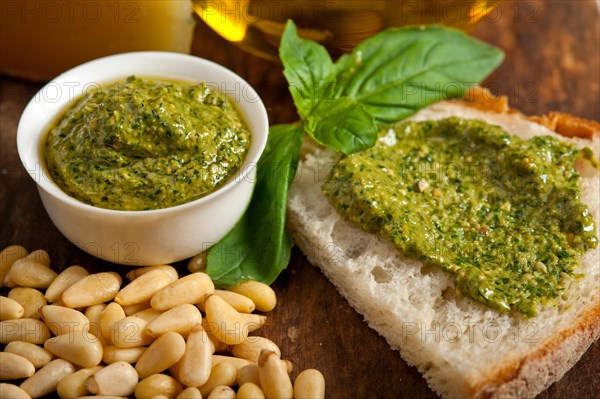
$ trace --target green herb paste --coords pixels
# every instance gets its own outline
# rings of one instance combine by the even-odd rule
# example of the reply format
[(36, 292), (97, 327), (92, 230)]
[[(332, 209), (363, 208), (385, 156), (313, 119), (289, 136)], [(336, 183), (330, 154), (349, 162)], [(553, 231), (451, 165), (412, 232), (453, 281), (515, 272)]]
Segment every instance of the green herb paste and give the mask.
[(79, 99), (48, 134), (44, 155), (50, 175), (67, 194), (84, 202), (98, 207), (121, 210), (143, 210), (163, 208), (185, 203), (207, 195), (223, 185), (242, 164), (250, 144), (250, 134), (232, 102), (226, 97), (204, 84), (188, 85), (130, 77), (126, 81), (97, 90)]
[(480, 121), (451, 118), (440, 121), (396, 123), (384, 131), (373, 148), (343, 158), (336, 164), (323, 187), (323, 191), (339, 212), (369, 232), (378, 233), (392, 241), (398, 249), (427, 263), (437, 265), (454, 274), (456, 288), (462, 293), (501, 311), (517, 310), (527, 316), (534, 316), (542, 305), (561, 295), (568, 283), (576, 274), (580, 255), (588, 249), (597, 247), (595, 223), (587, 207), (580, 201), (579, 176), (573, 165), (580, 151), (549, 136), (535, 137), (527, 141), (510, 135), (500, 128)]

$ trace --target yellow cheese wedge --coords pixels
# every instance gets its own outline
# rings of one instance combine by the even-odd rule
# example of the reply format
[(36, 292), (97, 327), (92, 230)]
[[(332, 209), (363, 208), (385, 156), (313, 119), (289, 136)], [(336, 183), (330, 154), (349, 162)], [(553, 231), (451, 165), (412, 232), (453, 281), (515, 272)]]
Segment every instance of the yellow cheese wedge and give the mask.
[(168, 51), (190, 53), (194, 22), (191, 0), (116, 0), (112, 1), (82, 0), (75, 1), (51, 0), (2, 0), (0, 7), (0, 73), (36, 80), (48, 80), (72, 67), (101, 56), (132, 51)]

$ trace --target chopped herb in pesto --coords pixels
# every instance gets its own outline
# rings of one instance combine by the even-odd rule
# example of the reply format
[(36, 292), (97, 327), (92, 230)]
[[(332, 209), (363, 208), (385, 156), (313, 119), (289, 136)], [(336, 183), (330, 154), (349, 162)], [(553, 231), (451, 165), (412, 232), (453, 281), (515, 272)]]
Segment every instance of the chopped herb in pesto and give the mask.
[(501, 311), (517, 310), (527, 316), (535, 315), (540, 307), (560, 295), (577, 272), (579, 256), (588, 249), (597, 247), (595, 223), (587, 207), (580, 201), (579, 176), (572, 164), (581, 151), (550, 136), (536, 137), (526, 141), (510, 135), (500, 128), (480, 121), (451, 118), (437, 121), (397, 123), (382, 131), (375, 147), (343, 158), (336, 164), (323, 187), (323, 191), (339, 212), (369, 232), (378, 233), (392, 241), (398, 249), (427, 263), (438, 265), (454, 274), (456, 286), (462, 293)]
[(209, 194), (225, 183), (242, 164), (250, 144), (250, 134), (232, 101), (203, 83), (191, 85), (129, 77), (126, 81), (96, 90), (78, 100), (49, 133), (45, 149), (45, 158), (50, 175), (67, 194), (86, 203), (99, 207), (120, 210), (145, 210), (169, 207), (191, 201)]

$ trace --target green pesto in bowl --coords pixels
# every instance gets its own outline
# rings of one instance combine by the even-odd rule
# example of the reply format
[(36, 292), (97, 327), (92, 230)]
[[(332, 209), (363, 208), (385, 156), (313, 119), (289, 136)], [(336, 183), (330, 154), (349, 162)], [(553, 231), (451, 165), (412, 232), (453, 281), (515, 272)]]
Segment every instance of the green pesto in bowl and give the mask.
[(241, 166), (250, 146), (251, 134), (231, 99), (204, 83), (193, 84), (141, 78), (132, 76), (123, 81), (94, 90), (75, 101), (48, 134), (44, 149), (44, 158), (51, 178), (69, 195), (85, 203), (101, 208), (132, 211), (166, 208), (185, 203), (208, 195), (226, 183)]

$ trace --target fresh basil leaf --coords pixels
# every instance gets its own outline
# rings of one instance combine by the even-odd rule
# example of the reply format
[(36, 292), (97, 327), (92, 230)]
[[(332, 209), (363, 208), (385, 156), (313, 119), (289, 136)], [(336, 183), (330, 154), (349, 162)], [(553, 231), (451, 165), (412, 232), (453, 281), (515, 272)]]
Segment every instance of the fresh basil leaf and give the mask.
[(381, 123), (397, 121), (409, 116), (424, 106), (449, 98), (462, 98), (468, 88), (478, 83), (490, 74), (503, 60), (503, 51), (473, 38), (459, 31), (439, 26), (429, 27), (411, 27), (386, 30), (358, 45), (352, 53), (342, 56), (335, 65), (337, 73), (337, 96), (347, 96), (355, 99)]
[(289, 261), (292, 245), (291, 237), (285, 229), (286, 210), (289, 186), (293, 180), (297, 169), (304, 132), (299, 127), (292, 125), (277, 125), (270, 128), (267, 145), (257, 165), (257, 178), (253, 196), (246, 213), (226, 237), (209, 249), (207, 263), (207, 272), (218, 287), (226, 287), (248, 279), (252, 279), (271, 284), (282, 270), (286, 268)]
[(288, 82), (290, 90), (300, 118), (307, 118), (315, 107), (324, 99), (331, 97), (334, 71), (334, 65), (326, 49), (318, 43), (298, 37), (296, 27), (292, 21), (288, 21), (283, 34), (279, 50), (280, 58), (284, 66), (284, 74)]
[(369, 148), (375, 143), (378, 133), (378, 128), (372, 116), (365, 110), (363, 106), (352, 99), (347, 97), (328, 100), (320, 104), (306, 122), (305, 127), (310, 136), (317, 142), (346, 155)]

